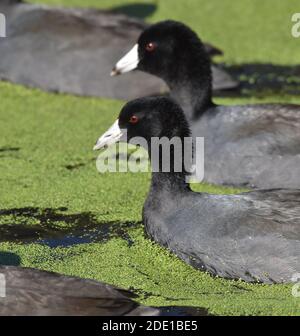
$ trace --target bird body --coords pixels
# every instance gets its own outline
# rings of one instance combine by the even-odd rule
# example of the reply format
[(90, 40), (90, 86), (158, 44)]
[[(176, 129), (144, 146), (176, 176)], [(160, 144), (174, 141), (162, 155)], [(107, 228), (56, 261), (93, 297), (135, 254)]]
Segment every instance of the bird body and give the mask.
[[(0, 0), (0, 13), (5, 14), (7, 27), (7, 39), (1, 39), (0, 50), (0, 78), (32, 87), (37, 87), (47, 91), (89, 96), (97, 96), (118, 99), (133, 99), (143, 95), (158, 94), (168, 90), (164, 82), (158, 78), (144, 73), (133, 73), (127, 77), (116, 80), (108, 77), (112, 62), (127, 50), (127, 46), (133, 43), (144, 29), (148, 26), (144, 21), (120, 13), (117, 8), (110, 10), (103, 10), (88, 8), (69, 8), (28, 3), (16, 0)], [(213, 67), (215, 79), (214, 87), (219, 90), (236, 87), (237, 83), (231, 76), (219, 67)], [(220, 54), (218, 49), (208, 45), (207, 50), (211, 55)]]
[(293, 276), (300, 269), (300, 190), (262, 190), (234, 195), (212, 195), (201, 193), (188, 192), (184, 194), (164, 193), (150, 193), (144, 206), (143, 217), (146, 231), (151, 238), (169, 249), (186, 262), (213, 275), (233, 279), (240, 279), (250, 282), (278, 283), (291, 282)]
[(35, 269), (10, 266), (0, 266), (0, 273), (5, 280), (5, 296), (0, 298), (0, 316), (47, 316), (51, 315), (60, 316), (75, 316), (79, 315), (92, 316), (135, 316), (140, 315), (149, 316), (158, 314), (158, 309), (141, 306), (130, 298), (135, 296), (128, 291), (120, 289), (110, 285), (93, 280), (83, 279), (76, 277), (65, 276), (57, 273), (43, 271)]
[[(300, 189), (282, 189), (260, 190), (232, 195), (215, 195), (193, 192), (186, 181), (190, 174), (185, 168), (182, 157), (181, 172), (176, 169), (172, 159), (170, 170), (164, 171), (162, 165), (158, 171), (153, 171), (149, 193), (143, 207), (143, 221), (146, 232), (150, 238), (170, 250), (187, 263), (213, 275), (231, 279), (241, 279), (249, 282), (280, 283), (292, 282), (292, 278), (300, 269)], [(161, 97), (149, 97), (135, 100), (126, 104), (120, 112), (119, 118), (112, 127), (98, 139), (94, 149), (99, 149), (113, 142), (122, 141), (122, 132), (126, 130), (127, 142), (136, 137), (143, 137), (149, 145), (148, 150), (152, 165), (162, 156), (151, 156), (151, 139), (155, 137), (171, 139), (178, 136), (182, 141), (190, 135), (189, 125), (182, 110), (173, 99)]]
[(263, 104), (259, 105), (245, 105), (242, 110), (240, 106), (217, 106), (205, 112), (196, 123), (191, 123), (193, 137), (199, 136), (204, 137), (205, 153), (205, 178), (207, 182), (219, 184), (266, 188), (275, 186), (279, 188), (291, 188), (300, 187), (300, 111), (299, 106), (293, 105)]

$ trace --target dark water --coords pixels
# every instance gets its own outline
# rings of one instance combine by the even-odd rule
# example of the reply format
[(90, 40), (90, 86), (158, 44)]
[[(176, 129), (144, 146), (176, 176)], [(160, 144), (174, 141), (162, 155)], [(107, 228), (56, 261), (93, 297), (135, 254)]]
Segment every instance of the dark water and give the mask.
[(240, 83), (239, 88), (234, 90), (224, 91), (217, 93), (218, 96), (247, 97), (251, 97), (255, 96), (258, 97), (284, 95), (298, 95), (300, 92), (300, 65), (280, 65), (265, 63), (250, 63), (248, 64), (230, 65), (222, 64), (222, 67), (236, 80)]
[(0, 147), (0, 153), (7, 152), (16, 152), (20, 150), (20, 148), (18, 147)]
[[(113, 237), (120, 237), (128, 242), (128, 246), (132, 246), (133, 242), (127, 232), (128, 228), (140, 226), (140, 223), (130, 222), (100, 222), (93, 213), (87, 212), (72, 214), (65, 213), (68, 209), (64, 207), (54, 209), (48, 208), (43, 209), (31, 207), (25, 208), (17, 208), (0, 210), (0, 242), (40, 243), (52, 247), (56, 247), (60, 246), (65, 247), (80, 244), (95, 242), (104, 242)], [(32, 224), (32, 221), (37, 222), (39, 224)]]
[(4, 147), (0, 147), (0, 159), (3, 158), (13, 158), (17, 157), (16, 155), (20, 150), (22, 148), (17, 147), (13, 147), (5, 146)]
[(127, 4), (118, 6), (111, 9), (112, 12), (121, 13), (129, 16), (138, 18), (143, 19), (150, 16), (156, 11), (157, 7), (158, 6), (154, 4), (140, 3), (135, 3), (133, 4)]
[[(35, 243), (43, 244), (52, 247), (65, 247), (80, 244), (95, 242), (104, 242), (113, 237), (119, 237), (127, 241), (130, 247), (133, 243), (127, 231), (130, 227), (138, 227), (142, 223), (127, 222), (123, 223), (115, 222), (104, 223), (97, 220), (94, 214), (88, 212), (73, 214), (66, 213), (68, 209), (64, 207), (53, 209), (48, 208), (44, 209), (31, 207), (0, 210), (0, 242)], [(166, 307), (157, 307), (160, 316), (209, 316), (207, 308), (192, 307), (168, 306)], [(1, 255), (2, 264), (9, 265), (19, 265), (20, 263), (18, 256), (13, 256), (8, 252), (4, 252), (8, 255)], [(150, 296), (152, 293), (144, 293), (144, 296)], [(32, 225), (32, 221), (40, 223)], [(140, 292), (133, 289), (133, 293)]]
[(159, 307), (161, 317), (162, 316), (209, 316), (208, 309), (200, 307), (184, 307), (174, 306), (170, 306), (168, 307)]

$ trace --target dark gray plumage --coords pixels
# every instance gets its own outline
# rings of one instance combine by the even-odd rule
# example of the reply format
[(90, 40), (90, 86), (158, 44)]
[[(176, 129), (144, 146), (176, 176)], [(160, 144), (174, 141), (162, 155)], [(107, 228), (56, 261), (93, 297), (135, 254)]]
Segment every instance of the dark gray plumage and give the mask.
[(199, 121), (191, 124), (193, 135), (205, 137), (205, 180), (212, 183), (230, 185), (265, 188), (300, 188), (300, 107), (295, 105), (268, 105), (220, 106), (210, 108), (201, 116)]
[[(153, 25), (145, 30), (138, 39), (137, 58), (137, 69), (153, 74), (165, 80), (171, 90), (171, 95), (183, 109), (186, 117), (191, 123), (193, 137), (205, 137), (205, 180), (210, 183), (263, 188), (300, 188), (300, 106), (276, 104), (228, 106), (216, 105), (212, 103), (211, 77), (210, 60), (200, 39), (190, 28), (178, 22), (170, 21), (164, 21)], [(147, 50), (147, 46), (152, 43), (154, 50)], [(122, 73), (122, 69), (116, 69), (118, 73)]]
[[(102, 11), (93, 9), (52, 7), (23, 3), (19, 1), (6, 1), (0, 3), (0, 12), (5, 14), (7, 19), (7, 38), (0, 39), (0, 78), (49, 91), (64, 92), (81, 95), (105, 97), (123, 99), (131, 99), (146, 95), (166, 92), (167, 88), (163, 81), (156, 77), (150, 75), (137, 72), (119, 80), (110, 77), (109, 74), (113, 64), (121, 54), (127, 51), (128, 45), (132, 44), (147, 26), (143, 21), (110, 11)], [(216, 69), (217, 89), (228, 88), (228, 86), (238, 86), (222, 69)], [(220, 51), (208, 45), (209, 52), (214, 55)]]
[[(153, 172), (150, 191), (144, 205), (143, 216), (146, 231), (152, 239), (169, 249), (186, 262), (200, 269), (205, 270), (214, 275), (232, 279), (242, 279), (249, 282), (256, 281), (267, 283), (280, 283), (291, 282), (294, 274), (300, 271), (300, 189), (290, 189), (262, 190), (232, 195), (214, 195), (192, 192), (186, 182), (188, 174), (184, 169), (177, 173), (171, 160), (170, 172)], [(127, 103), (120, 113), (118, 121), (119, 128), (127, 130), (127, 141), (138, 136), (147, 140), (150, 155), (151, 137), (183, 138), (189, 136), (190, 131), (182, 109), (171, 99), (161, 97), (140, 99)], [(118, 132), (116, 125), (114, 131), (110, 130), (99, 139), (94, 149), (97, 149), (119, 139), (115, 137)], [(135, 122), (131, 122), (133, 115)], [(150, 161), (156, 160), (153, 156)]]
[(174, 189), (162, 186), (160, 188), (152, 186), (144, 208), (144, 220), (147, 232), (153, 239), (169, 249), (186, 262), (201, 270), (205, 270), (213, 275), (233, 279), (241, 279), (249, 282), (278, 283), (292, 282), (292, 276), (300, 271), (300, 190), (264, 190), (236, 195), (218, 195), (198, 194), (190, 192), (178, 193), (174, 196)]
[(141, 306), (131, 299), (134, 295), (127, 291), (97, 281), (66, 276), (50, 272), (42, 271), (34, 269), (11, 266), (0, 266), (0, 274), (5, 276), (6, 288), (6, 297), (0, 297), (0, 315), (3, 316), (47, 316), (51, 315), (60, 316), (77, 316), (81, 315), (90, 316), (149, 316), (158, 315), (158, 309)]

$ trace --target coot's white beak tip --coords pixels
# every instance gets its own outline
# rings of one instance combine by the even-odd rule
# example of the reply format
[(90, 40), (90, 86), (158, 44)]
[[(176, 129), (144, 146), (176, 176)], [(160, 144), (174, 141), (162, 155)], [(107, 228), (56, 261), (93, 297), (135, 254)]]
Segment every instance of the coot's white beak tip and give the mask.
[[(99, 150), (101, 147), (97, 144), (99, 143), (96, 143), (93, 148), (93, 151)], [(103, 148), (104, 148), (104, 147), (103, 146)]]
[(123, 134), (122, 130), (119, 128), (118, 119), (117, 119), (111, 127), (101, 136), (99, 138), (93, 148), (93, 150), (98, 150), (109, 146), (119, 141), (121, 138)]
[(117, 70), (116, 67), (114, 67), (111, 72), (110, 75), (112, 77), (116, 76), (120, 74), (121, 74), (120, 71)]
[(139, 62), (138, 49), (138, 44), (135, 44), (133, 48), (118, 61), (115, 66), (112, 70), (110, 74), (112, 76), (114, 76), (128, 72), (129, 72), (137, 68)]

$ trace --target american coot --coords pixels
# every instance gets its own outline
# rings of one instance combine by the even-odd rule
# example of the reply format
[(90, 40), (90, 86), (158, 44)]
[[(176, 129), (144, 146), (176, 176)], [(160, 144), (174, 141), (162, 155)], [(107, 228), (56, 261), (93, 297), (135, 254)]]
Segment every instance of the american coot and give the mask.
[(86, 315), (109, 316), (119, 316), (123, 315), (130, 316), (144, 315), (145, 316), (158, 315), (158, 309), (141, 306), (131, 299), (134, 295), (127, 291), (97, 281), (66, 276), (50, 272), (42, 271), (34, 269), (11, 266), (0, 266), (0, 286), (4, 287), (4, 281), (6, 289), (3, 296), (3, 288), (1, 288), (0, 305), (0, 316), (15, 316), (24, 315), (29, 316), (40, 315)]
[[(187, 171), (177, 172), (171, 167), (170, 173), (160, 171), (152, 173), (151, 187), (143, 208), (143, 220), (146, 231), (156, 242), (168, 248), (187, 263), (221, 277), (268, 283), (290, 282), (293, 274), (300, 271), (300, 190), (293, 190), (281, 189), (252, 191), (235, 195), (214, 195), (192, 192), (186, 182)], [(140, 99), (127, 103), (120, 113), (118, 120), (111, 129), (98, 139), (94, 149), (99, 149), (106, 145), (119, 140), (126, 128), (128, 141), (137, 136), (145, 138), (149, 144), (151, 137), (168, 138), (178, 137), (182, 139), (190, 134), (189, 128), (182, 109), (173, 101), (169, 98), (164, 97)]]
[(266, 104), (258, 105), (228, 106), (215, 105), (212, 102), (210, 61), (201, 41), (193, 31), (183, 24), (172, 21), (165, 21), (153, 25), (142, 33), (133, 49), (118, 62), (113, 70), (113, 74), (123, 73), (136, 68), (162, 78), (170, 86), (172, 96), (183, 108), (186, 116), (191, 123), (193, 135), (205, 137), (205, 177), (206, 181), (219, 184), (266, 188), (282, 187), (287, 188), (300, 187), (300, 107), (296, 105)]
[[(161, 79), (144, 73), (136, 73), (128, 78), (122, 78), (118, 81), (107, 78), (111, 65), (112, 60), (116, 60), (138, 37), (147, 26), (143, 21), (111, 11), (81, 8), (65, 8), (26, 3), (15, 0), (0, 1), (0, 12), (6, 15), (8, 39), (1, 39), (0, 48), (0, 78), (50, 91), (63, 92), (82, 95), (106, 97), (124, 99), (131, 99), (146, 95), (154, 94), (167, 91), (167, 87)], [(221, 69), (215, 68), (216, 88), (219, 89), (237, 86), (230, 76)], [(207, 50), (212, 55), (219, 53), (218, 49), (208, 45)]]

